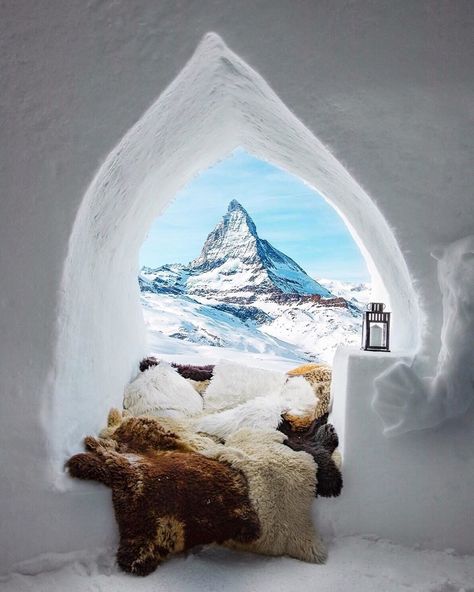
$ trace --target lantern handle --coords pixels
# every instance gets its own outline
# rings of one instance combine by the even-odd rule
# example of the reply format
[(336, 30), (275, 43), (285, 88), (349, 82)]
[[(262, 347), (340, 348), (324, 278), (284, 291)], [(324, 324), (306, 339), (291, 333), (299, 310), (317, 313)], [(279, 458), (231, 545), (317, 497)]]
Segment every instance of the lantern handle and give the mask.
[(367, 310), (371, 312), (380, 312), (384, 310), (385, 310), (386, 306), (384, 303), (374, 302), (372, 302), (367, 304)]

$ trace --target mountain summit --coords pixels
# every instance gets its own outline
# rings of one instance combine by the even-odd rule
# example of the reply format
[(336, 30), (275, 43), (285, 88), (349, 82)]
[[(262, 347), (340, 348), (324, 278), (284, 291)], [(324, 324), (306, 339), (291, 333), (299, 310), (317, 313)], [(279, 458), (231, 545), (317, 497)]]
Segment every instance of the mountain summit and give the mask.
[(156, 269), (143, 268), (140, 283), (142, 290), (171, 293), (181, 293), (208, 300), (241, 304), (251, 304), (257, 297), (270, 298), (281, 298), (287, 295), (303, 295), (327, 298), (333, 297), (329, 291), (314, 280), (292, 259), (258, 236), (255, 224), (246, 209), (234, 198), (229, 204), (226, 214), (207, 237), (199, 256), (187, 265), (170, 264)]
[(190, 263), (191, 267), (204, 271), (218, 267), (226, 260), (230, 258), (237, 258), (244, 262), (250, 262), (255, 259), (257, 245), (259, 240), (255, 224), (247, 212), (237, 200), (233, 199), (230, 203), (226, 214), (208, 236), (203, 246), (200, 256)]

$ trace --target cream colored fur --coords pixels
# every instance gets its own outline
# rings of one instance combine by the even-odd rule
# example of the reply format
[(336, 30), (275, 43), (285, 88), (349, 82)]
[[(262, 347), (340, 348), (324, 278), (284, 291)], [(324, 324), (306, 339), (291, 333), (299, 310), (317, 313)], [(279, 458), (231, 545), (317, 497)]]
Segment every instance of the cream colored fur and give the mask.
[(161, 362), (156, 366), (151, 367), (143, 372), (131, 383), (126, 388), (124, 394), (124, 408), (130, 411), (134, 416), (146, 414), (164, 417), (180, 418), (197, 414), (203, 411), (203, 399), (191, 384), (166, 362)]
[(227, 440), (225, 449), (218, 450), (216, 458), (229, 463), (244, 473), (249, 485), (249, 495), (261, 522), (262, 535), (256, 542), (244, 545), (232, 543), (230, 547), (268, 555), (286, 555), (309, 562), (324, 563), (327, 557), (326, 548), (315, 528), (311, 511), (315, 493), (315, 482), (316, 466), (311, 455), (304, 452), (296, 452), (282, 444), (285, 439), (284, 435), (277, 431), (262, 431), (243, 429), (235, 433)]
[(210, 383), (210, 380), (197, 381), (192, 379), (186, 379), (189, 384), (202, 396), (206, 390)]

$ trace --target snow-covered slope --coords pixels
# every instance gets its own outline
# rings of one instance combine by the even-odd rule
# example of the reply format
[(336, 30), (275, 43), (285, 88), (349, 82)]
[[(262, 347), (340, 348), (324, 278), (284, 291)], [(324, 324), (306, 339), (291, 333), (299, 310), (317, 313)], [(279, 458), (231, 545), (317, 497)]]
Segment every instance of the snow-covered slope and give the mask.
[[(171, 263), (155, 269), (142, 268), (139, 279), (151, 350), (160, 355), (163, 348), (174, 353), (170, 342), (163, 344), (163, 337), (180, 341), (175, 353), (182, 354), (183, 342), (194, 345), (189, 355), (195, 360), (196, 348), (201, 348), (204, 359), (254, 354), (263, 365), (282, 359), (290, 361), (321, 360), (331, 362), (336, 348), (339, 344), (358, 345), (360, 341), (361, 310), (368, 295), (369, 285), (354, 285), (343, 282), (329, 281), (325, 285), (313, 279), (293, 260), (258, 236), (255, 224), (247, 212), (236, 200), (232, 200), (225, 215), (208, 236), (198, 257), (186, 265)], [(209, 352), (209, 347), (224, 349)]]
[(321, 278), (319, 281), (333, 294), (343, 298), (348, 302), (355, 305), (362, 310), (370, 302), (371, 298), (372, 287), (370, 283), (364, 282), (356, 283), (330, 279)]

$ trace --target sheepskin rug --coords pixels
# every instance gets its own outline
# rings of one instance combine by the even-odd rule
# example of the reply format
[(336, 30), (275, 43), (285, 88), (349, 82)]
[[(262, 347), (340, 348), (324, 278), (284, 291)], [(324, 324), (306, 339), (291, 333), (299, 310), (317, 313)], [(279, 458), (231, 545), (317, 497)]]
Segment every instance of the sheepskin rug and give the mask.
[(217, 458), (228, 463), (234, 468), (239, 470), (246, 476), (249, 487), (250, 498), (259, 518), (261, 530), (261, 535), (257, 540), (246, 543), (234, 541), (227, 543), (230, 547), (272, 556), (287, 555), (307, 562), (324, 563), (327, 557), (326, 547), (315, 528), (311, 511), (317, 485), (315, 477), (317, 468), (311, 455), (304, 452), (296, 452), (282, 445), (285, 437), (281, 432), (270, 430), (254, 430), (242, 429), (235, 433), (227, 440), (225, 448), (218, 453)]
[[(172, 450), (172, 434), (167, 434), (165, 438), (167, 450), (161, 451), (147, 449), (145, 453), (140, 450), (143, 438), (140, 432), (140, 424), (147, 418), (133, 418), (133, 427), (130, 421), (122, 428), (122, 437), (126, 432), (127, 444), (98, 440), (89, 436), (85, 441), (87, 452), (74, 455), (66, 464), (71, 477), (98, 481), (111, 488), (115, 514), (119, 529), (120, 541), (117, 556), (118, 564), (124, 571), (143, 576), (155, 570), (159, 563), (171, 555), (188, 550), (196, 546), (233, 540), (244, 544), (257, 539), (260, 533), (259, 519), (249, 498), (248, 484), (244, 475), (238, 470), (226, 464), (206, 457), (197, 453)], [(138, 441), (133, 440), (135, 433), (139, 435)]]
[(203, 399), (193, 386), (185, 379), (169, 364), (165, 362), (152, 366), (140, 373), (138, 377), (126, 387), (123, 401), (124, 409), (128, 410), (131, 414), (136, 416), (145, 414), (163, 417), (171, 417), (178, 418), (190, 416), (200, 413), (203, 409)]
[[(255, 368), (223, 360), (213, 367), (211, 382), (203, 381), (197, 382), (192, 379), (186, 379), (174, 368), (165, 361), (150, 365), (126, 388), (124, 396), (124, 408), (136, 416), (145, 414), (162, 418), (166, 417), (189, 422), (190, 428), (197, 432), (202, 432), (224, 440), (241, 428), (276, 429), (282, 420), (283, 414), (300, 419), (302, 423), (307, 423), (307, 417), (313, 417), (317, 402), (312, 385), (302, 376), (290, 377), (282, 373)], [(182, 366), (187, 369), (196, 367)]]
[(317, 467), (311, 455), (304, 452), (296, 452), (282, 445), (285, 437), (281, 432), (243, 429), (233, 434), (225, 445), (205, 436), (189, 432), (185, 425), (170, 418), (136, 417), (124, 415), (117, 410), (111, 410), (106, 428), (102, 431), (100, 440), (89, 436), (85, 439), (86, 453), (74, 455), (65, 465), (72, 477), (99, 481), (112, 489), (112, 496), (120, 537), (117, 559), (121, 569), (139, 575), (146, 575), (168, 556), (202, 544), (219, 543), (234, 548), (269, 555), (288, 555), (308, 562), (323, 563), (326, 557), (325, 547), (314, 526), (311, 508), (315, 493)]
[(265, 395), (277, 397), (281, 392), (287, 379), (286, 374), (259, 368), (255, 368), (222, 359), (215, 367), (213, 373), (210, 384), (206, 390), (204, 397), (204, 406), (207, 412), (216, 412), (231, 408), (261, 396)]

